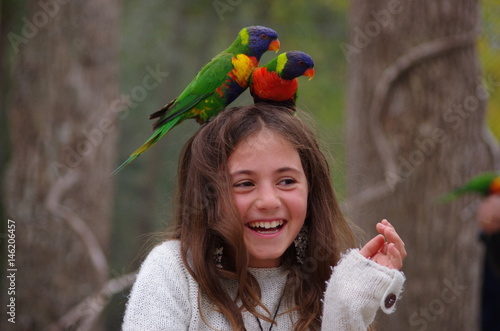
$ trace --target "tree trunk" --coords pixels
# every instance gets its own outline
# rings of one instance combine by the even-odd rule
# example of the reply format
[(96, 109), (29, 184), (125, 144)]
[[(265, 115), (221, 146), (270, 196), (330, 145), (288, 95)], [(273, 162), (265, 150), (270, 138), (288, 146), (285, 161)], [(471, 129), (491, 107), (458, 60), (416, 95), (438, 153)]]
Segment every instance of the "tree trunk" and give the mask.
[[(10, 32), (8, 37), (16, 57), (16, 64), (12, 74), (13, 87), (8, 112), (12, 152), (4, 192), (8, 218), (15, 223), (15, 258), (11, 267), (15, 276), (15, 296), (4, 297), (3, 304), (15, 298), (15, 325), (2, 318), (2, 330), (41, 330), (55, 322), (69, 310), (88, 296), (97, 292), (109, 277), (106, 255), (110, 231), (113, 194), (111, 173), (115, 164), (116, 125), (115, 120), (118, 110), (118, 23), (119, 5), (117, 0), (67, 1), (33, 1), (29, 3), (22, 30)], [(96, 312), (89, 309), (84, 312), (88, 317)], [(3, 297), (8, 291), (2, 290)]]
[(403, 270), (407, 277), (407, 285), (396, 314), (386, 317), (380, 316), (375, 326), (377, 330), (478, 330), (479, 292), (482, 251), (478, 241), (478, 228), (475, 222), (475, 210), (478, 200), (472, 197), (466, 197), (445, 205), (435, 203), (438, 196), (465, 182), (468, 178), (482, 171), (494, 169), (498, 150), (486, 132), (484, 118), (489, 86), (483, 84), (475, 46), (478, 30), (479, 4), (473, 0), (414, 1), (384, 0), (369, 1), (353, 0), (350, 6), (350, 42), (340, 45), (349, 63), (349, 81), (347, 127), (349, 216), (373, 235), (375, 222), (386, 217), (396, 228), (404, 240), (409, 254)]

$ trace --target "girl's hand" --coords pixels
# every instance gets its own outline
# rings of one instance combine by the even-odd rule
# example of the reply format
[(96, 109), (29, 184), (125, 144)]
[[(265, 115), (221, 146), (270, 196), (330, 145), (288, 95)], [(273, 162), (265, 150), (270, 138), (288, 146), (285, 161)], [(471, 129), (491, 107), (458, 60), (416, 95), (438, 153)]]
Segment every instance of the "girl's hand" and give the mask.
[(401, 269), (403, 265), (403, 261), (407, 255), (404, 243), (392, 225), (385, 219), (376, 224), (376, 229), (380, 234), (371, 239), (360, 251), (360, 254), (367, 258), (372, 260), (381, 265), (393, 269)]

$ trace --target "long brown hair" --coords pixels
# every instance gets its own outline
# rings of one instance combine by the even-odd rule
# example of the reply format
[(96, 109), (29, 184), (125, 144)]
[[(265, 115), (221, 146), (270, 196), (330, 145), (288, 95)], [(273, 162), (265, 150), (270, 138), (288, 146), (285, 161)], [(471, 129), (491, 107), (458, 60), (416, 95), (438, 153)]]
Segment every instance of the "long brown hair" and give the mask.
[[(332, 185), (327, 161), (320, 149), (317, 140), (308, 125), (288, 109), (267, 104), (256, 104), (250, 106), (227, 109), (201, 128), (184, 146), (179, 165), (175, 237), (180, 240), (183, 262), (199, 284), (201, 293), (205, 294), (227, 318), (233, 330), (245, 330), (241, 313), (243, 308), (260, 318), (269, 319), (256, 311), (256, 306), (261, 306), (259, 284), (248, 270), (248, 255), (243, 239), (243, 224), (235, 207), (227, 168), (228, 158), (242, 140), (266, 128), (288, 140), (296, 149), (299, 154), (308, 183), (308, 205), (305, 223), (309, 229), (309, 244), (305, 263), (298, 263), (294, 245), (290, 246), (282, 257), (282, 265), (290, 270), (287, 283), (293, 294), (287, 297), (298, 317), (294, 330), (320, 329), (322, 311), (322, 299), (326, 281), (330, 278), (332, 266), (336, 265), (340, 258), (340, 253), (356, 244), (354, 236), (347, 222), (341, 214)], [(221, 278), (229, 278), (239, 281), (237, 296), (235, 300), (230, 297), (222, 283)], [(214, 262), (214, 253), (218, 247), (223, 247), (222, 268), (218, 268)], [(236, 304), (241, 299), (242, 308)]]

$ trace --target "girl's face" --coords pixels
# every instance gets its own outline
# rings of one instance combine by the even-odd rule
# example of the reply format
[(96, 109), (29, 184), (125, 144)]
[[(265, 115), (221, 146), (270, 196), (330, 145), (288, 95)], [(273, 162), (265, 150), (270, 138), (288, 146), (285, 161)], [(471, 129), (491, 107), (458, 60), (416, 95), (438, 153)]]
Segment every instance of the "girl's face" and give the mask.
[(249, 267), (275, 267), (280, 265), (280, 259), (284, 252), (292, 243), (303, 226), (307, 210), (308, 185), (298, 152), (287, 140), (267, 129), (263, 129), (258, 133), (247, 138), (240, 142), (229, 158), (228, 165), (236, 207), (245, 226), (244, 233), (244, 241), (250, 256)]

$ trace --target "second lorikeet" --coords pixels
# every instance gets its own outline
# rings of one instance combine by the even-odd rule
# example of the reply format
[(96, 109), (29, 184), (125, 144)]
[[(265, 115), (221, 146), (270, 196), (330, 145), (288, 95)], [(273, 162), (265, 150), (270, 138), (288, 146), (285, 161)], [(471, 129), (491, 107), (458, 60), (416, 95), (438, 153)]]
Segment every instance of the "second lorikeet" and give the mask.
[(254, 103), (261, 102), (266, 102), (278, 104), (294, 109), (298, 95), (298, 82), (297, 77), (302, 76), (306, 76), (312, 79), (315, 73), (313, 59), (307, 54), (300, 51), (289, 51), (278, 56), (265, 65), (257, 68), (253, 72), (250, 78), (250, 92), (253, 97)]
[(261, 57), (267, 50), (278, 51), (280, 46), (277, 33), (272, 29), (261, 26), (251, 26), (242, 29), (232, 44), (225, 50), (214, 57), (202, 68), (191, 82), (178, 97), (171, 101), (158, 111), (150, 115), (150, 119), (158, 118), (157, 122), (153, 125), (154, 133), (142, 146), (132, 153), (128, 159), (113, 172), (114, 175), (151, 147), (171, 129), (186, 119), (195, 118), (201, 125), (217, 114), (238, 97), (248, 86), (248, 81), (252, 71), (257, 67)]
[(462, 186), (454, 190), (443, 196), (438, 200), (441, 202), (449, 202), (467, 193), (475, 193), (479, 194), (483, 196), (488, 196), (494, 194), (500, 194), (500, 174), (492, 172), (485, 172), (487, 173), (482, 173), (473, 177), (466, 183)]

